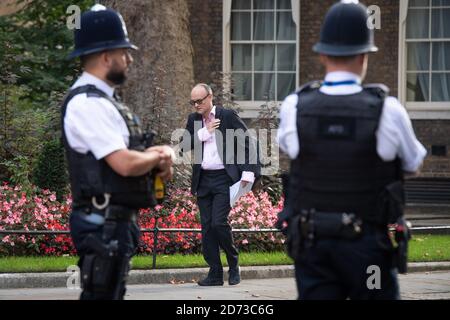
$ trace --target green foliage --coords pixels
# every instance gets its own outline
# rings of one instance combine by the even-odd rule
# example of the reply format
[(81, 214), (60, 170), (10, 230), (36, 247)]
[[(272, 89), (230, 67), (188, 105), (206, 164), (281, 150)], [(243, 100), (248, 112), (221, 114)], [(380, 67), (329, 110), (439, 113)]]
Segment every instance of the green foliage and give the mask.
[(35, 185), (42, 189), (48, 189), (56, 193), (58, 200), (61, 201), (67, 192), (67, 184), (68, 178), (65, 165), (64, 150), (60, 140), (53, 139), (45, 143), (38, 157), (36, 165), (33, 174), (33, 181)]
[(55, 110), (51, 108), (47, 110), (43, 109), (32, 109), (29, 103), (22, 99), (27, 92), (19, 86), (0, 84), (0, 180), (9, 180), (14, 183), (22, 185), (25, 188), (29, 189), (30, 185), (31, 171), (35, 161), (35, 157), (39, 152), (43, 142), (55, 133), (48, 130), (51, 120), (55, 118)]
[[(69, 15), (66, 11), (70, 5), (78, 5), (82, 11), (94, 4), (94, 0), (36, 0), (30, 1), (18, 0), (24, 5), (23, 9), (12, 15), (0, 17), (0, 180), (8, 180), (16, 184), (20, 184), (26, 189), (30, 189), (32, 180), (42, 182), (41, 178), (33, 178), (32, 173), (44, 142), (52, 140), (60, 136), (59, 104), (63, 95), (70, 86), (79, 71), (79, 67), (77, 61), (69, 61), (65, 58), (73, 48), (73, 31), (67, 28), (67, 19)], [(58, 180), (58, 188), (54, 191), (60, 191)], [(63, 174), (58, 178), (66, 178)], [(58, 164), (55, 169), (60, 170)]]
[[(66, 57), (73, 47), (73, 32), (67, 28), (67, 7), (73, 4), (78, 5), (83, 11), (93, 4), (93, 0), (34, 0), (26, 4), (24, 8), (15, 14), (0, 18), (0, 44), (0, 69), (3, 75), (7, 72), (26, 93), (22, 98), (27, 100), (36, 107), (46, 107), (53, 92), (65, 92), (79, 70), (76, 61), (67, 61)], [(8, 62), (12, 59), (6, 56), (13, 54), (13, 65)]]

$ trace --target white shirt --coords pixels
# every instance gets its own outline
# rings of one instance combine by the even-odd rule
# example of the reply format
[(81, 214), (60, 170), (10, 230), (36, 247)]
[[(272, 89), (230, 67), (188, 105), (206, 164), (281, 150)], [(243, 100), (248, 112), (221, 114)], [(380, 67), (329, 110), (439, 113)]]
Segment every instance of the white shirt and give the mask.
[[(111, 102), (104, 98), (98, 97), (89, 97), (85, 94), (79, 94), (70, 100), (67, 106), (66, 114), (64, 120), (64, 128), (67, 140), (71, 148), (80, 153), (87, 154), (90, 150), (97, 160), (101, 159), (115, 151), (128, 148), (129, 142), (129, 132), (125, 122), (119, 112)], [(112, 97), (114, 93), (114, 88), (98, 78), (86, 72), (84, 72), (71, 88), (72, 89), (89, 84), (94, 85), (108, 95)]]
[[(203, 170), (219, 170), (225, 168), (218, 152), (215, 134), (211, 133), (207, 130), (206, 123), (205, 119), (203, 117), (203, 126), (197, 133), (199, 140), (203, 142), (203, 157), (201, 166)], [(241, 180), (253, 183), (255, 178), (254, 177), (254, 173), (249, 171), (243, 171), (242, 174)], [(210, 112), (209, 116), (212, 122), (214, 120), (216, 112), (216, 106), (213, 106)]]
[[(392, 161), (398, 156), (401, 160), (403, 170), (407, 172), (414, 172), (418, 170), (428, 152), (416, 138), (411, 122), (405, 109), (395, 97), (387, 97), (382, 112), (378, 129), (376, 132), (377, 144), (377, 154), (385, 161)], [(297, 93), (287, 96), (281, 106), (280, 115), (280, 126), (277, 137), (281, 150), (287, 153), (291, 159), (295, 159), (300, 152), (300, 148), (297, 130), (297, 108), (298, 98)], [(362, 91), (361, 82), (361, 78), (353, 73), (340, 71), (328, 73), (324, 80), (329, 82), (356, 81), (358, 84), (353, 84), (333, 86), (322, 86), (319, 90), (326, 95), (341, 95), (354, 94)]]
[[(207, 123), (203, 117), (203, 128), (198, 131), (198, 135), (199, 139), (203, 142), (203, 157), (201, 167), (205, 170), (220, 170), (225, 168), (221, 159), (218, 153), (215, 134), (210, 134), (206, 127)], [(215, 120), (216, 108), (214, 105), (210, 112), (209, 117), (210, 121)]]

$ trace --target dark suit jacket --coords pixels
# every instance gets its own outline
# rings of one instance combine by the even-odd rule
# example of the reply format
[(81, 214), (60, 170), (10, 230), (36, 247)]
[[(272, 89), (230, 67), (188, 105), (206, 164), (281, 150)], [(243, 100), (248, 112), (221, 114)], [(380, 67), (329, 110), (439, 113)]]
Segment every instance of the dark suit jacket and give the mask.
[[(252, 138), (245, 134), (248, 128), (235, 111), (216, 106), (216, 113), (215, 118), (221, 120), (220, 125), (216, 133), (216, 142), (218, 150), (226, 171), (234, 183), (240, 180), (243, 171), (252, 171), (255, 175), (255, 180), (260, 177), (261, 169), (259, 161), (258, 145), (256, 139)], [(199, 183), (201, 170), (201, 164), (203, 157), (203, 144), (198, 137), (198, 130), (203, 127), (203, 123), (202, 116), (197, 113), (191, 113), (188, 118), (186, 129), (189, 133), (190, 143), (182, 143), (182, 151), (187, 151), (186, 147), (194, 148), (194, 156), (193, 173), (191, 185), (191, 193), (196, 195)], [(234, 132), (237, 134), (232, 135), (234, 150), (226, 150), (232, 146), (226, 143), (227, 135), (227, 129), (242, 129)], [(245, 150), (245, 161), (238, 157), (237, 150)], [(221, 136), (217, 132), (221, 131)]]

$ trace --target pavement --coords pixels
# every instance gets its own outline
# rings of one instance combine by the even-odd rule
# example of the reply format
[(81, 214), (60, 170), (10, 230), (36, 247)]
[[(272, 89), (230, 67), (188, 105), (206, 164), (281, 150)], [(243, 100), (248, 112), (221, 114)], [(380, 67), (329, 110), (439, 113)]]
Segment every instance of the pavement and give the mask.
[[(295, 279), (291, 277), (284, 278), (253, 279), (243, 280), (238, 286), (229, 286), (226, 282), (224, 286), (214, 287), (201, 287), (194, 283), (143, 284), (127, 286), (126, 300), (189, 300), (193, 301), (212, 300), (293, 300), (297, 298), (297, 293)], [(435, 271), (412, 273), (399, 276), (401, 297), (406, 300), (425, 300), (450, 299), (450, 271)], [(0, 300), (78, 300), (80, 289), (54, 288), (34, 288), (32, 289), (0, 289)]]
[[(0, 289), (40, 288), (51, 288), (64, 287), (79, 286), (79, 275), (77, 267), (73, 266), (74, 267), (67, 272), (35, 273), (6, 273), (0, 274)], [(145, 270), (132, 270), (129, 275), (128, 284), (132, 285), (145, 284), (171, 284), (176, 283), (180, 284), (185, 283), (196, 282), (207, 274), (208, 268), (186, 268), (184, 269), (167, 269)], [(245, 280), (261, 279), (290, 278), (294, 278), (294, 267), (291, 265), (283, 265), (279, 266), (259, 266), (241, 267), (241, 278)], [(450, 271), (450, 261), (448, 262), (414, 263), (408, 263), (408, 272), (412, 273), (419, 272), (426, 272), (442, 270)], [(227, 279), (228, 273), (225, 271), (225, 282)]]
[[(130, 272), (126, 300), (170, 300), (174, 299), (185, 300), (267, 300), (291, 300), (297, 297), (293, 265), (280, 266), (241, 267), (241, 273), (242, 283), (237, 286), (227, 286), (227, 275), (225, 271), (225, 285), (221, 287), (201, 287), (196, 284), (198, 280), (206, 275), (208, 270), (204, 268), (145, 270), (134, 270)], [(79, 298), (79, 280), (76, 272), (58, 273), (50, 273), (0, 274), (0, 300), (72, 300)], [(450, 299), (450, 262), (434, 262), (432, 263), (410, 263), (407, 275), (399, 275), (402, 299)]]

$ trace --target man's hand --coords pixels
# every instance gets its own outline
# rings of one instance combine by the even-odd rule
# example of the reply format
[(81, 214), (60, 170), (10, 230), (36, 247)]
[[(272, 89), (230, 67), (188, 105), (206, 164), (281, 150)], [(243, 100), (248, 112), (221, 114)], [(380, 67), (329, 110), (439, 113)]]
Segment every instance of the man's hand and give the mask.
[(209, 123), (206, 127), (209, 133), (212, 134), (215, 130), (216, 129), (220, 126), (220, 119), (215, 119)]
[(242, 180), (241, 181), (241, 185), (244, 189), (250, 182)]

